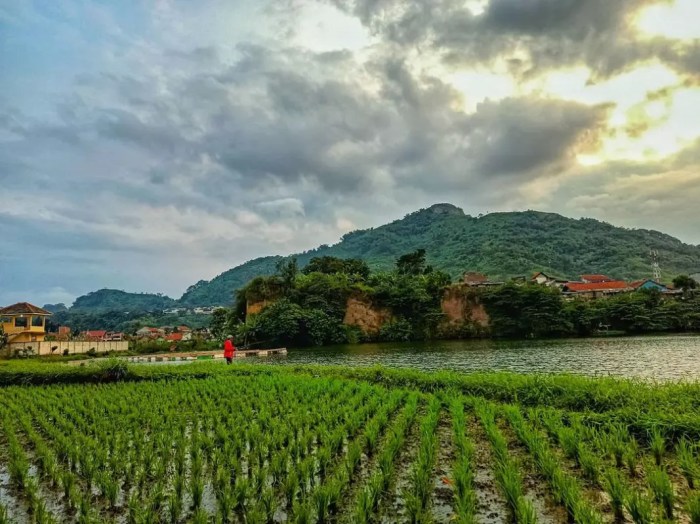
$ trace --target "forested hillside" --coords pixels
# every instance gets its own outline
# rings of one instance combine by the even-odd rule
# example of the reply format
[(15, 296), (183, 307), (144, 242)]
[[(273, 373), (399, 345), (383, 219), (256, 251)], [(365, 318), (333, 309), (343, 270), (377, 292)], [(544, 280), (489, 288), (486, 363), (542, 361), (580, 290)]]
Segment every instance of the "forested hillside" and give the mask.
[(344, 235), (337, 244), (285, 257), (271, 256), (254, 259), (227, 271), (209, 281), (202, 280), (189, 287), (179, 301), (160, 295), (109, 290), (99, 290), (77, 298), (72, 311), (150, 311), (180, 306), (190, 307), (232, 304), (236, 290), (241, 288), (257, 276), (272, 275), (279, 263), (294, 257), (302, 268), (314, 257), (362, 258), (373, 271), (390, 269), (400, 255), (420, 249), (426, 249), (428, 263), (456, 278), (466, 271), (480, 271), (497, 280), (517, 276), (528, 276), (539, 270), (574, 279), (584, 273), (603, 273), (619, 279), (638, 279), (651, 277), (649, 253), (651, 249), (658, 250), (663, 278), (669, 281), (676, 275), (700, 272), (700, 246), (687, 245), (668, 235), (656, 231), (625, 229), (592, 219), (573, 219), (554, 214), (533, 211), (494, 213), (478, 217), (466, 216), (462, 210), (449, 204), (437, 204), (380, 227), (356, 231)]
[(154, 311), (166, 309), (175, 305), (176, 301), (171, 298), (160, 294), (138, 293), (131, 293), (118, 290), (108, 289), (102, 289), (77, 298), (70, 310), (73, 312), (83, 311), (88, 312), (111, 311)]
[[(422, 248), (426, 249), (428, 263), (456, 278), (467, 270), (482, 271), (494, 279), (529, 275), (536, 271), (543, 271), (574, 279), (584, 273), (604, 273), (616, 278), (633, 279), (650, 277), (649, 250), (658, 250), (663, 277), (669, 281), (676, 274), (700, 272), (700, 247), (688, 245), (668, 235), (654, 231), (625, 229), (592, 219), (572, 219), (555, 214), (532, 211), (497, 213), (476, 217), (465, 215), (462, 210), (449, 204), (438, 204), (380, 227), (348, 233), (336, 244), (295, 255), (301, 268), (314, 257), (327, 256), (364, 259), (373, 270), (390, 269), (398, 256)], [(200, 282), (188, 290), (181, 300), (187, 305), (216, 305), (231, 304), (234, 291), (256, 276), (272, 274), (282, 257), (264, 257), (247, 262), (220, 275), (209, 282)]]

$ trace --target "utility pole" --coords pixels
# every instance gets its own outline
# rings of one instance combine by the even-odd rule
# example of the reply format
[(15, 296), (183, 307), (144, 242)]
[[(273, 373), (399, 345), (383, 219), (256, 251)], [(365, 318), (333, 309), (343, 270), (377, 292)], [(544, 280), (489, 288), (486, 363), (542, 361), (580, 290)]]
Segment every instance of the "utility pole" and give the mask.
[(652, 249), (650, 252), (651, 263), (653, 278), (659, 284), (661, 277), (661, 273), (660, 266), (658, 260), (659, 256), (657, 250)]

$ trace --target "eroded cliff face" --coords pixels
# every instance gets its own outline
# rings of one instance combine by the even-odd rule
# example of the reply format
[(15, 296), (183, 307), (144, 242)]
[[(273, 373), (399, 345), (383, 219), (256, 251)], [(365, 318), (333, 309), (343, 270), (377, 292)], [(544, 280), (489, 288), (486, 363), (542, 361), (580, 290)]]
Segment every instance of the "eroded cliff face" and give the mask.
[(263, 309), (269, 305), (273, 305), (274, 301), (262, 300), (264, 301), (252, 302), (246, 302), (246, 317), (250, 315), (256, 314), (260, 313)]
[(366, 334), (376, 334), (384, 324), (388, 323), (392, 318), (392, 314), (388, 309), (375, 307), (369, 300), (359, 297), (352, 297), (348, 299), (344, 320), (344, 324), (358, 327)]
[(470, 323), (480, 328), (488, 328), (490, 319), (478, 294), (471, 292), (467, 286), (457, 285), (450, 286), (445, 292), (441, 304), (441, 308), (446, 318), (446, 322), (451, 325), (458, 325), (466, 323)]

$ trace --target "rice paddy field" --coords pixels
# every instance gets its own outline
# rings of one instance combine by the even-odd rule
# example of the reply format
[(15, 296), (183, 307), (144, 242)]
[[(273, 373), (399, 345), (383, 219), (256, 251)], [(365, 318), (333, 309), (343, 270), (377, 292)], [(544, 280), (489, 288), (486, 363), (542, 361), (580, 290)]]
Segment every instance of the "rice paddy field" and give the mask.
[(669, 522), (700, 523), (700, 385), (692, 383), (655, 385), (630, 381), (551, 375), (425, 373), (403, 370), (295, 366), (197, 364), (189, 366), (112, 366), (73, 368), (56, 364), (0, 365), (0, 522), (72, 522), (177, 523), (181, 522), (300, 523), (558, 523)]

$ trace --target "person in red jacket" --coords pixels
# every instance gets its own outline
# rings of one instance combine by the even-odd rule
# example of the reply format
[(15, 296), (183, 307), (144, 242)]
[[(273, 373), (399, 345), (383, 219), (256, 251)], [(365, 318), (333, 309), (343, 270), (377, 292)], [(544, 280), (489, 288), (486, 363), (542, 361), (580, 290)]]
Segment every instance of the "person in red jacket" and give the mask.
[(233, 336), (228, 336), (224, 344), (224, 356), (226, 360), (227, 364), (231, 364), (235, 353), (236, 349), (233, 343)]

